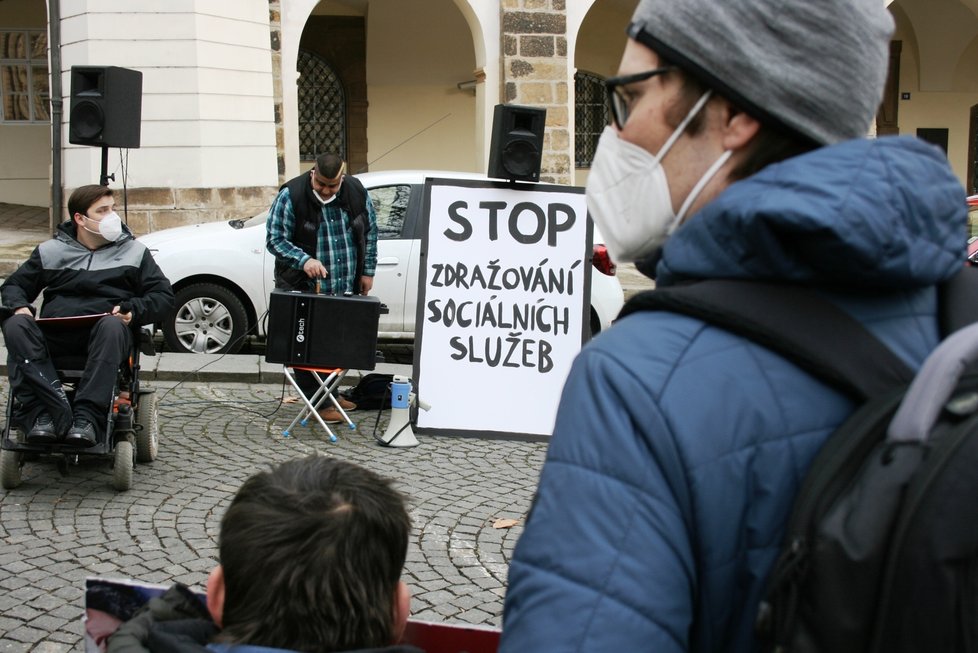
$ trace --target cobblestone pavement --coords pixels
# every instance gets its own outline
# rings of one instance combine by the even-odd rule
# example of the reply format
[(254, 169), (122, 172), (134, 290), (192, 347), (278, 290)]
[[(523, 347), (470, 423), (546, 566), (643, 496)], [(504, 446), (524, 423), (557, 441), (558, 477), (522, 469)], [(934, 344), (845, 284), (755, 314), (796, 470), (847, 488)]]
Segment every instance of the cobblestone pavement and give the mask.
[[(86, 576), (129, 577), (166, 585), (176, 580), (201, 589), (216, 560), (219, 520), (234, 491), (245, 478), (269, 464), (315, 452), (344, 457), (399, 480), (399, 488), (410, 496), (414, 525), (404, 577), (412, 591), (415, 618), (445, 622), (500, 625), (508, 562), (528, 510), (546, 448), (546, 443), (418, 436), (422, 446), (410, 449), (380, 448), (372, 439), (376, 413), (353, 412), (358, 430), (336, 429), (340, 442), (333, 444), (311, 427), (296, 427), (292, 438), (280, 436), (297, 409), (294, 403), (277, 408), (283, 388), (272, 385), (156, 382), (160, 400), (161, 452), (155, 463), (136, 466), (133, 489), (119, 494), (110, 487), (111, 470), (107, 461), (84, 457), (62, 478), (52, 462), (29, 462), (23, 468), (23, 485), (0, 496), (0, 651), (39, 651), (50, 653), (82, 649), (82, 586)], [(498, 517), (520, 520), (512, 529), (493, 528)], [(383, 413), (376, 433), (384, 433), (388, 411)], [(6, 382), (0, 388), (0, 399), (5, 405)]]

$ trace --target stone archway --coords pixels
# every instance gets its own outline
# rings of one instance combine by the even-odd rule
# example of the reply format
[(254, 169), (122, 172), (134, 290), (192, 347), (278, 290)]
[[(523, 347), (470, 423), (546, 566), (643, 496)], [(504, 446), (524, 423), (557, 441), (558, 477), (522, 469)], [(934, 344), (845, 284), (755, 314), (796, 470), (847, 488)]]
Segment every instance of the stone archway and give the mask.
[[(276, 121), (278, 128), (279, 169), (282, 180), (299, 173), (298, 99), (295, 72), (299, 47), (316, 51), (331, 48), (328, 43), (318, 43), (308, 35), (328, 30), (331, 38), (318, 41), (334, 41), (334, 35), (348, 29), (342, 24), (359, 22), (363, 43), (334, 50), (326, 58), (343, 79), (348, 91), (349, 167), (355, 171), (413, 167), (470, 170), (481, 168), (476, 159), (483, 155), (482, 139), (485, 104), (498, 96), (477, 82), (474, 103), (470, 90), (456, 86), (463, 81), (483, 79), (476, 61), (486, 61), (487, 68), (493, 65), (488, 59), (493, 23), (489, 22), (490, 4), (465, 0), (440, 0), (410, 7), (401, 0), (347, 0), (341, 4), (313, 0), (270, 0), (273, 59), (276, 74)], [(438, 24), (443, 32), (439, 39), (425, 38), (433, 24)], [(498, 30), (498, 9), (494, 16)]]
[[(947, 130), (947, 159), (965, 187), (973, 183), (971, 147), (971, 107), (978, 103), (978, 74), (973, 64), (978, 51), (978, 0), (896, 0), (888, 6), (896, 24), (895, 40), (902, 42), (897, 88), (888, 89), (889, 109), (897, 124), (893, 133), (908, 134), (932, 133), (936, 130)], [(880, 134), (886, 133), (881, 123)]]
[[(367, 130), (368, 107), (365, 63), (366, 57), (366, 34), (364, 18), (360, 16), (310, 15), (306, 23), (299, 44), (299, 50), (315, 54), (326, 63), (336, 77), (344, 92), (345, 104), (345, 115), (337, 117), (346, 123), (340, 127), (345, 130), (343, 141), (348, 168), (353, 173), (365, 172), (368, 168), (368, 153)], [(309, 116), (299, 114), (296, 118), (296, 124)], [(297, 93), (297, 113), (306, 109), (299, 106)]]

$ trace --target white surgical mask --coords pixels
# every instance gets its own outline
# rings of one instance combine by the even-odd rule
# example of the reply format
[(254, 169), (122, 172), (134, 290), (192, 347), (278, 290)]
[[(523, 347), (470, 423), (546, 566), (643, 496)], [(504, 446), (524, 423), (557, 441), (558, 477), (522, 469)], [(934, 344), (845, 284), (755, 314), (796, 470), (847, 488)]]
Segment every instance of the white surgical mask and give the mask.
[[(84, 228), (91, 233), (96, 233), (109, 242), (115, 242), (122, 234), (122, 224), (121, 219), (117, 213), (113, 212), (104, 216), (101, 220), (97, 222), (97, 231), (89, 229), (85, 226)], [(91, 218), (85, 216), (86, 220), (90, 220), (95, 221)]]
[(326, 205), (332, 203), (338, 195), (334, 193), (329, 199), (324, 199), (317, 191), (313, 190), (315, 196), (321, 204)]
[(725, 151), (704, 174), (695, 185), (683, 203), (678, 213), (674, 213), (667, 177), (661, 162), (669, 150), (711, 96), (708, 90), (699, 99), (655, 156), (643, 148), (621, 139), (614, 128), (607, 126), (602, 134), (587, 182), (586, 197), (589, 210), (603, 237), (612, 259), (620, 263), (637, 261), (650, 254), (662, 245), (683, 220), (689, 208), (705, 186), (733, 153), (729, 150)]
[[(338, 190), (329, 199), (324, 199), (313, 186), (312, 190), (314, 195), (319, 202), (324, 206), (334, 202), (338, 194)], [(310, 172), (311, 185), (315, 179), (315, 174), (314, 170)], [(340, 169), (340, 175), (342, 175), (345, 169), (345, 163)]]

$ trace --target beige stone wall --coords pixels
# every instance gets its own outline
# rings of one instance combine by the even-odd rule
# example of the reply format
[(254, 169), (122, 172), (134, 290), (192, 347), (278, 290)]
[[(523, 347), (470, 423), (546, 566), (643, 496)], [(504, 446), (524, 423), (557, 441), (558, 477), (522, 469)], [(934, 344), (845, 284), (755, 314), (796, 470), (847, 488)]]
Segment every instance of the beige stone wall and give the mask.
[[(277, 192), (276, 187), (235, 187), (231, 188), (131, 188), (127, 190), (128, 208), (128, 225), (137, 237), (144, 234), (168, 228), (207, 222), (249, 218), (268, 209)], [(121, 189), (114, 188), (117, 213), (122, 216), (125, 199)], [(66, 200), (74, 189), (66, 189), (65, 196)], [(61, 215), (68, 215), (65, 208)]]
[(562, 184), (571, 184), (573, 174), (569, 115), (570, 97), (568, 79), (566, 0), (501, 0), (502, 71), (505, 103), (546, 108), (547, 113), (540, 181)]

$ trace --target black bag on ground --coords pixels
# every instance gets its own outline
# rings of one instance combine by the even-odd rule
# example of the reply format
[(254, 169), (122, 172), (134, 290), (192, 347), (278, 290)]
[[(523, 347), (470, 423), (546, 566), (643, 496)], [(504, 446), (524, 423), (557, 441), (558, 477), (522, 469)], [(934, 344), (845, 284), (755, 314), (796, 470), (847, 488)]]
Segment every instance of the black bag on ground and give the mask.
[(978, 651), (978, 376), (973, 373), (978, 356), (978, 324), (958, 329), (978, 321), (978, 270), (967, 270), (940, 288), (941, 329), (947, 337), (916, 375), (854, 319), (814, 293), (801, 288), (740, 281), (707, 281), (639, 294), (622, 310), (622, 316), (638, 310), (663, 310), (692, 315), (770, 348), (856, 399), (860, 406), (830, 437), (815, 458), (795, 499), (780, 557), (770, 575), (756, 628), (765, 650), (783, 653), (877, 653)]
[(393, 380), (393, 374), (369, 373), (361, 378), (357, 385), (347, 390), (341, 391), (340, 395), (344, 398), (355, 403), (358, 409), (370, 410), (383, 409), (389, 409), (391, 405), (390, 386)]

